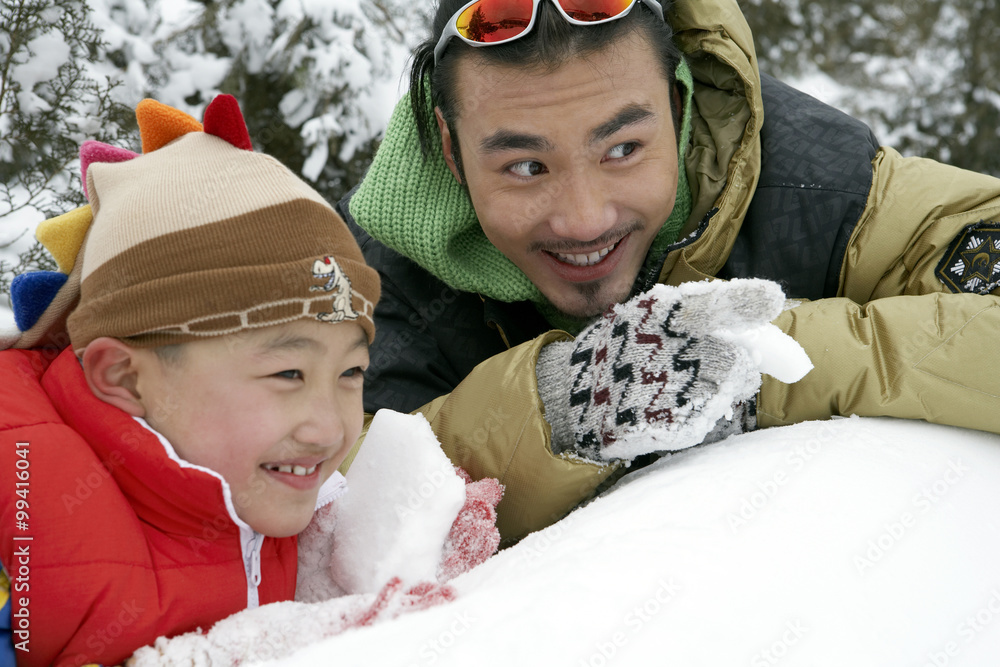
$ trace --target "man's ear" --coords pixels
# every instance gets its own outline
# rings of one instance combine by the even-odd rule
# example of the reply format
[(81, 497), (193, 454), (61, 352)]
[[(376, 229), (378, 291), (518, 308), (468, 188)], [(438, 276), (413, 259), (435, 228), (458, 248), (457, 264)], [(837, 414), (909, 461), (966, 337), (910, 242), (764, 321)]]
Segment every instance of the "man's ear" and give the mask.
[(137, 417), (145, 417), (146, 411), (136, 388), (138, 382), (137, 351), (119, 340), (107, 337), (100, 337), (89, 343), (85, 348), (82, 359), (84, 375), (91, 390), (97, 398), (124, 411), (130, 415)]
[(462, 179), (454, 155), (454, 147), (450, 129), (439, 107), (435, 107), (435, 115), (439, 129), (445, 161), (457, 182), (461, 185)]

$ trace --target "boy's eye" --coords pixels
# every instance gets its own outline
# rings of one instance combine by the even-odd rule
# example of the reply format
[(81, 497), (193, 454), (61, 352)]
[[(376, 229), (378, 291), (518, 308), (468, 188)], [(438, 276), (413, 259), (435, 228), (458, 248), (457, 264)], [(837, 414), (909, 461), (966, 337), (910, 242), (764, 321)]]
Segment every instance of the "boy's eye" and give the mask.
[(299, 370), (288, 370), (273, 374), (276, 377), (292, 380), (299, 380), (303, 378), (303, 373)]

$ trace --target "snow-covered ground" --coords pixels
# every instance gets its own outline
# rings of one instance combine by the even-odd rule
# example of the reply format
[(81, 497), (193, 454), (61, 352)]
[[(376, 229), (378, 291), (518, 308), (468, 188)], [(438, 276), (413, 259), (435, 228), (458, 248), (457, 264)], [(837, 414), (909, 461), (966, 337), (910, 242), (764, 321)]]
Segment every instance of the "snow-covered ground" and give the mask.
[(631, 475), (600, 498), (452, 582), (460, 594), (455, 602), (324, 640), (270, 665), (412, 665), (699, 665), (926, 666), (995, 664), (1000, 648), (1000, 436), (919, 422), (850, 418), (758, 431), (680, 453)]

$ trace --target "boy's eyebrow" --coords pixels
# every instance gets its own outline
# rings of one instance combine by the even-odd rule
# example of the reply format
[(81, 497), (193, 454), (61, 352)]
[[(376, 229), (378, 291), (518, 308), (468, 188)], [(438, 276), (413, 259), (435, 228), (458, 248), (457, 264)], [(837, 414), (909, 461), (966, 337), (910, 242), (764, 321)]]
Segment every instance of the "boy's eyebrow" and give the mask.
[(363, 330), (358, 337), (353, 345), (349, 348), (348, 352), (356, 350), (362, 347), (366, 349), (368, 348), (368, 340), (367, 335)]
[(266, 341), (259, 345), (257, 353), (263, 355), (287, 351), (295, 351), (308, 349), (321, 350), (324, 346), (318, 341), (309, 337), (293, 334), (282, 334), (274, 338)]
[[(325, 345), (313, 338), (290, 333), (280, 335), (259, 345), (256, 354), (265, 355), (288, 351), (313, 350), (321, 351), (325, 349)], [(351, 352), (362, 347), (367, 349), (368, 341), (366, 333), (361, 331), (352, 345), (346, 351)]]

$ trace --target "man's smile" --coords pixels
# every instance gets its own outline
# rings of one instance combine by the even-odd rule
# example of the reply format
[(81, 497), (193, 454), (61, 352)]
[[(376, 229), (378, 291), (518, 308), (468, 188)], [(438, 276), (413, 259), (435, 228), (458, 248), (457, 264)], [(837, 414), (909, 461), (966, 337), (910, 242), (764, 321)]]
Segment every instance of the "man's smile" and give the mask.
[(617, 247), (620, 240), (599, 250), (588, 253), (575, 254), (557, 253), (550, 253), (562, 262), (576, 266), (593, 266), (603, 261), (606, 256)]
[(624, 255), (627, 254), (626, 248), (631, 245), (633, 234), (630, 232), (614, 243), (588, 252), (574, 253), (566, 253), (543, 250), (541, 254), (545, 263), (560, 279), (570, 282), (579, 283), (595, 281), (606, 277), (615, 271)]

